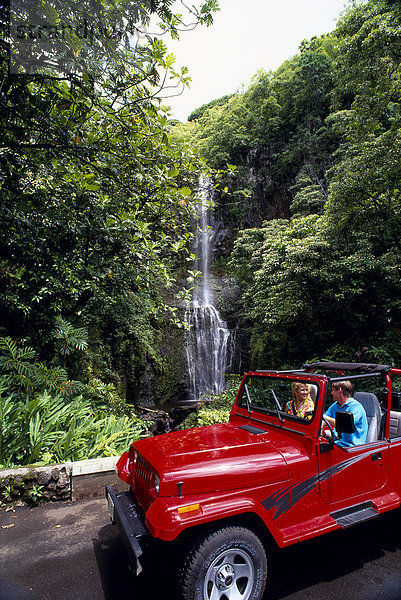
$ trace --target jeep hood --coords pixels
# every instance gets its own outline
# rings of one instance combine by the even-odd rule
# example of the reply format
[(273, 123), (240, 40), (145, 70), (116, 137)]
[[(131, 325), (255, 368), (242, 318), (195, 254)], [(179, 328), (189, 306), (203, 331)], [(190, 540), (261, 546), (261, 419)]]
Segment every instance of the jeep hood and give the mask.
[(197, 428), (144, 439), (134, 443), (134, 447), (143, 458), (159, 475), (161, 479), (160, 496), (178, 495), (178, 483), (182, 483), (182, 495), (234, 490), (264, 485), (287, 480), (288, 476), (287, 464), (282, 455), (269, 441), (270, 432), (257, 435), (228, 423)]

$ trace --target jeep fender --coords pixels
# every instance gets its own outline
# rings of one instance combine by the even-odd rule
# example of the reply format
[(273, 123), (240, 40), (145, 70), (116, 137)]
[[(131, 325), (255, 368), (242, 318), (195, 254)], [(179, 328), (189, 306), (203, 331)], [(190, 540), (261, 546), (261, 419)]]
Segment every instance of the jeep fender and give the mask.
[(274, 524), (269, 513), (263, 507), (260, 502), (256, 502), (251, 496), (235, 493), (229, 495), (225, 494), (221, 496), (183, 497), (157, 498), (146, 513), (145, 523), (151, 535), (165, 541), (174, 541), (184, 530), (223, 519), (231, 519), (236, 516), (252, 513), (264, 524), (265, 529), (269, 531), (276, 543), (281, 542), (281, 533)]

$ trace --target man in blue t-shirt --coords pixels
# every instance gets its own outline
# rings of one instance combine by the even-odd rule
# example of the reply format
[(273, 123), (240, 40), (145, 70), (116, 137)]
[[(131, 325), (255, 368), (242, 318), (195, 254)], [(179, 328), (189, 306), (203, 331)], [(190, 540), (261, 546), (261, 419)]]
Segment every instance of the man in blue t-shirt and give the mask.
[(331, 392), (334, 400), (333, 404), (329, 407), (324, 416), (334, 429), (335, 425), (335, 417), (338, 410), (351, 412), (354, 416), (355, 430), (353, 434), (342, 433), (336, 444), (345, 447), (349, 447), (366, 443), (368, 427), (367, 419), (365, 411), (362, 405), (351, 396), (353, 387), (351, 381), (341, 381), (333, 383)]

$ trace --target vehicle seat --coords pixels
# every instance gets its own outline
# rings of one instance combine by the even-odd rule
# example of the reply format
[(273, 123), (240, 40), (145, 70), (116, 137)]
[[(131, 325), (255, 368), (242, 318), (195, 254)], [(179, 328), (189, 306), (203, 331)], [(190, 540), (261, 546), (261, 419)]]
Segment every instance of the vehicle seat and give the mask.
[(317, 392), (318, 390), (317, 386), (313, 384), (308, 383), (308, 387), (309, 389), (310, 395), (314, 403), (316, 403)]
[(394, 411), (390, 411), (390, 439), (398, 437), (401, 437), (401, 412)]
[(356, 392), (354, 395), (354, 399), (361, 403), (365, 410), (368, 423), (368, 430), (366, 443), (370, 443), (378, 440), (380, 431), (381, 413), (380, 405), (378, 399), (374, 394), (365, 392)]

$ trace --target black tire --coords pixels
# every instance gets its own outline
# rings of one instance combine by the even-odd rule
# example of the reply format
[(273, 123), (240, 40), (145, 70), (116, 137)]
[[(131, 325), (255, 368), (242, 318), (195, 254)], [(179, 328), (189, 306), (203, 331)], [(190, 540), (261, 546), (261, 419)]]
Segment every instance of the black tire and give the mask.
[(261, 600), (265, 588), (267, 576), (267, 562), (266, 555), (262, 542), (252, 531), (241, 527), (226, 527), (207, 534), (199, 540), (185, 560), (179, 572), (178, 584), (180, 593), (183, 600)]

